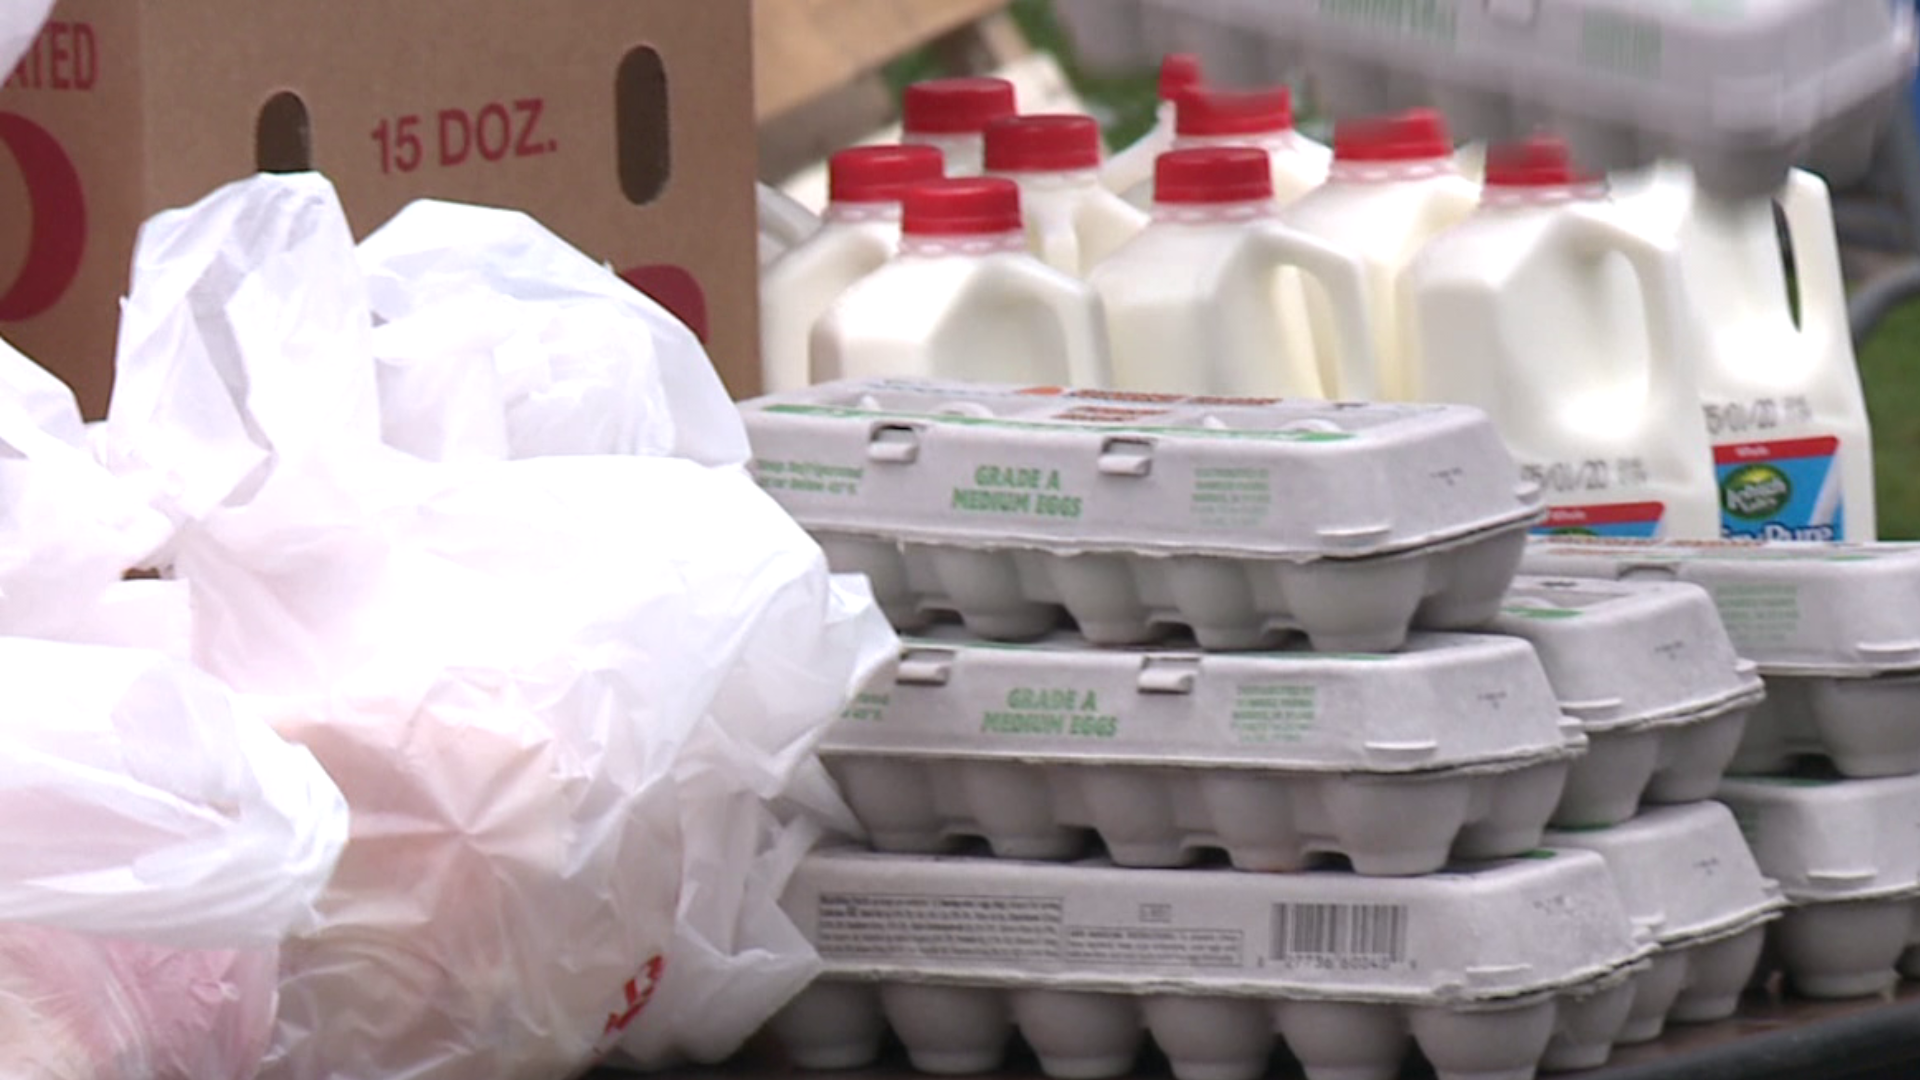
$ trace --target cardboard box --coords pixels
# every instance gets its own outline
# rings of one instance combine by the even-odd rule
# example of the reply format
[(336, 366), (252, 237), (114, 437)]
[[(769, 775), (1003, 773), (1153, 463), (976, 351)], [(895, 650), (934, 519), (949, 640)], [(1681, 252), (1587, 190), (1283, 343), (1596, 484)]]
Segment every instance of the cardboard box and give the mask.
[(514, 0), (415, 0), (402, 4), (196, 0), (192, 3), (64, 0), (0, 94), (0, 243), (0, 334), (73, 383), (89, 416), (105, 410), (118, 308), (138, 225), (154, 211), (185, 204), (257, 169), (317, 168), (335, 183), (357, 231), (374, 229), (411, 199), (429, 196), (524, 209), (579, 247), (637, 281), (703, 333), (731, 390), (742, 397), (758, 391), (755, 160), (749, 0), (577, 0), (533, 6)]

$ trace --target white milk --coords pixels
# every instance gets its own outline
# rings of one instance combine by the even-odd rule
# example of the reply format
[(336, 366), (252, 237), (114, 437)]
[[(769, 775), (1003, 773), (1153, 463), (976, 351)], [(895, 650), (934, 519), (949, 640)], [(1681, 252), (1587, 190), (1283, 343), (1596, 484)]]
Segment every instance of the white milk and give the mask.
[(1406, 387), (1425, 400), (1475, 405), (1491, 415), (1527, 477), (1543, 484), (1551, 516), (1541, 531), (1628, 537), (1704, 538), (1718, 535), (1719, 507), (1710, 452), (1698, 412), (1693, 366), (1699, 346), (1675, 242), (1614, 208), (1602, 184), (1573, 174), (1564, 144), (1545, 139), (1490, 150), (1483, 206), (1464, 222), (1435, 238), (1407, 269), (1400, 284), (1412, 380)]
[(1144, 185), (1150, 190), (1156, 158), (1171, 147), (1175, 138), (1176, 102), (1185, 93), (1202, 85), (1203, 75), (1199, 58), (1192, 54), (1167, 54), (1162, 60), (1159, 72), (1158, 94), (1159, 102), (1155, 125), (1135, 143), (1115, 153), (1102, 169), (1100, 182), (1115, 194), (1123, 195)]
[(944, 156), (947, 177), (977, 176), (983, 171), (984, 131), (990, 123), (1017, 114), (1015, 86), (1009, 80), (990, 77), (967, 77), (929, 80), (909, 85), (903, 94), (901, 143), (935, 146)]
[[(1445, 122), (1436, 111), (1421, 109), (1386, 117), (1342, 122), (1336, 125), (1334, 160), (1327, 182), (1284, 209), (1285, 222), (1363, 260), (1368, 272), (1367, 309), (1380, 362), (1375, 384), (1386, 400), (1408, 400), (1411, 396), (1406, 357), (1395, 310), (1397, 278), (1432, 237), (1466, 217), (1478, 203), (1478, 187), (1458, 174)], [(1308, 293), (1312, 336), (1322, 372), (1331, 372), (1336, 362), (1330, 348), (1333, 313), (1320, 295)]]
[(761, 278), (761, 357), (765, 392), (782, 392), (812, 384), (808, 339), (815, 323), (832, 302), (852, 284), (886, 263), (899, 247), (902, 194), (913, 184), (942, 178), (942, 158), (936, 149), (923, 146), (862, 146), (837, 152), (829, 161), (829, 202), (819, 229), (763, 271)]
[(948, 180), (916, 186), (905, 196), (902, 245), (895, 258), (845, 292), (817, 323), (810, 342), (816, 380), (868, 377), (939, 378), (1106, 388), (1110, 380), (1105, 328), (1098, 298), (1087, 285), (1044, 264), (1028, 252), (1021, 220), (1019, 186), (999, 177)]
[[(1256, 148), (1174, 150), (1158, 159), (1153, 220), (1141, 234), (1093, 270), (1090, 280), (1105, 304), (1116, 389), (1210, 396), (1371, 397), (1374, 360), (1371, 333), (1363, 316), (1364, 272), (1358, 260), (1281, 224), (1266, 156)], [(1293, 266), (1317, 279), (1333, 298), (1338, 319), (1338, 382), (1325, 379), (1297, 322), (1305, 317), (1295, 284), (1280, 272)]]
[(1102, 186), (1099, 177), (1101, 150), (1099, 125), (1092, 117), (1076, 115), (1035, 115), (1007, 118), (990, 125), (986, 133), (985, 163), (988, 174), (1013, 179), (1021, 188), (1022, 209), (1031, 250), (1052, 267), (1081, 278), (1097, 263), (1136, 235), (1146, 224), (1148, 216)]
[[(1172, 148), (1256, 147), (1269, 155), (1275, 196), (1282, 205), (1291, 203), (1323, 183), (1328, 174), (1330, 150), (1295, 130), (1291, 90), (1283, 86), (1270, 89), (1246, 91), (1215, 91), (1195, 87), (1182, 94), (1176, 102), (1176, 134)], [(1127, 200), (1141, 206), (1151, 206), (1153, 195), (1151, 182), (1138, 184), (1127, 193)]]
[[(1852, 344), (1830, 199), (1825, 183), (1810, 172), (1792, 171), (1776, 199), (1728, 199), (1702, 190), (1686, 166), (1664, 164), (1626, 181), (1625, 209), (1640, 221), (1678, 237), (1686, 281), (1708, 342), (1698, 367), (1699, 388), (1722, 500), (1722, 533), (1729, 537), (1822, 540), (1873, 540), (1877, 531), (1869, 424)], [(1799, 326), (1794, 323), (1774, 213), (1776, 200), (1787, 225), (1799, 295)]]
[(820, 219), (803, 205), (780, 190), (760, 182), (757, 186), (757, 200), (759, 243), (759, 264), (763, 269), (814, 233), (820, 227)]

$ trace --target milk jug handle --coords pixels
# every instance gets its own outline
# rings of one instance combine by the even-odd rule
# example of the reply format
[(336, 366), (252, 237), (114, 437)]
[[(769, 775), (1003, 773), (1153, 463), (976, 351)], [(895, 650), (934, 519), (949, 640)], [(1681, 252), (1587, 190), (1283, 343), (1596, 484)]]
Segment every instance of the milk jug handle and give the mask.
[(1791, 170), (1779, 198), (1792, 248), (1792, 262), (1799, 299), (1799, 322), (1801, 333), (1823, 341), (1837, 335), (1843, 340), (1848, 339), (1847, 312), (1836, 231), (1828, 188), (1820, 177), (1804, 170)]
[(1574, 229), (1577, 241), (1595, 258), (1615, 251), (1626, 259), (1639, 286), (1646, 317), (1650, 363), (1647, 385), (1654, 415), (1670, 415), (1679, 422), (1685, 422), (1685, 410), (1697, 409), (1690, 346), (1682, 338), (1687, 301), (1675, 247), (1670, 243), (1642, 234), (1604, 213), (1578, 212), (1561, 215), (1563, 227)]
[(1031, 219), (1028, 225), (1029, 246), (1033, 253), (1050, 266), (1070, 274), (1080, 275), (1087, 268), (1083, 266), (1078, 233), (1072, 221), (1062, 215), (1049, 214)]
[(1370, 318), (1366, 271), (1359, 258), (1313, 235), (1277, 222), (1258, 226), (1248, 233), (1255, 255), (1271, 271), (1293, 266), (1317, 280), (1327, 295), (1335, 333), (1334, 349), (1339, 386), (1322, 388), (1327, 397), (1363, 401), (1378, 400), (1378, 346)]

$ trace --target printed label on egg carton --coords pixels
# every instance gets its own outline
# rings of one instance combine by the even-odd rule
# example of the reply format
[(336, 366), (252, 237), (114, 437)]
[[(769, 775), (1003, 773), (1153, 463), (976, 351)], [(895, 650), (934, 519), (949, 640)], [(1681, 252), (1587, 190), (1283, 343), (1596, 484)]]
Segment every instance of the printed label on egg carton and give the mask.
[(1522, 568), (1526, 574), (1614, 579), (1676, 579), (1706, 588), (1739, 655), (1756, 663), (1762, 675), (1801, 675), (1858, 678), (1907, 671), (1920, 672), (1920, 544), (1776, 543), (1736, 541), (1584, 541), (1557, 537), (1533, 539), (1527, 546)]
[(1571, 850), (1416, 879), (1384, 881), (1337, 873), (1282, 875), (1120, 870), (1098, 864), (1042, 865), (830, 853), (811, 856), (791, 882), (782, 905), (823, 957), (826, 973), (775, 1021), (774, 1028), (803, 1067), (850, 1067), (873, 1059), (884, 1019), (900, 1035), (916, 1065), (929, 1071), (976, 1071), (996, 1066), (1015, 1027), (1034, 1048), (1049, 1076), (1115, 1076), (1130, 1070), (1144, 1032), (1171, 1058), (1176, 1076), (1259, 1075), (1279, 1037), (1310, 1071), (1336, 1060), (1393, 1070), (1416, 1042), (1443, 1075), (1524, 1072), (1543, 1062), (1572, 1068), (1602, 1060), (1627, 1021), (1634, 975), (1644, 968), (1652, 946), (1628, 919), (1603, 861)]

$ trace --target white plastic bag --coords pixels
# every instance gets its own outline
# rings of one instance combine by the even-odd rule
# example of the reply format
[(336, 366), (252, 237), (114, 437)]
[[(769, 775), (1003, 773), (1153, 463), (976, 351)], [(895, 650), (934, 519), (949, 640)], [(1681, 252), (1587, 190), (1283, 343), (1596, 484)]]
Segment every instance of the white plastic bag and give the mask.
[(311, 755), (280, 740), (215, 681), (178, 661), (147, 651), (0, 638), (0, 679), (8, 688), (12, 717), (0, 732), (0, 888), (0, 1074), (11, 1080), (250, 1080), (267, 1046), (275, 1001), (276, 946), (288, 932), (313, 923), (313, 905), (346, 839), (347, 805)]
[(54, 0), (7, 0), (6, 4), (0, 4), (0, 71), (10, 72), (33, 41), (52, 6)]

